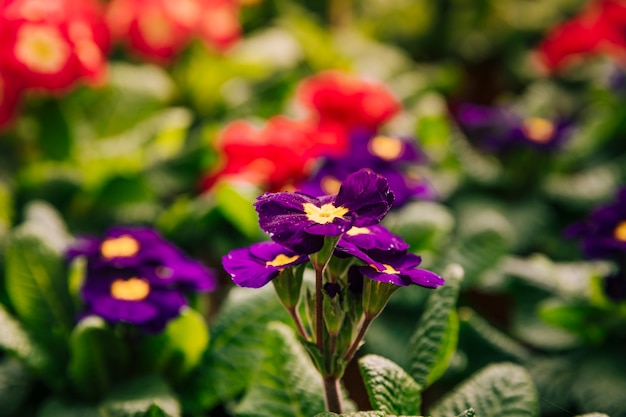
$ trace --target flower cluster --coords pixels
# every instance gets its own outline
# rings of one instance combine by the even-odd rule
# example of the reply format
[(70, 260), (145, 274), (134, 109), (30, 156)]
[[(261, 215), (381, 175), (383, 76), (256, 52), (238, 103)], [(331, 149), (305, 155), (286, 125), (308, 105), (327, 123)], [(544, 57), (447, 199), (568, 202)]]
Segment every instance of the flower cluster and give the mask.
[(609, 204), (601, 206), (592, 211), (585, 220), (568, 228), (566, 232), (569, 237), (576, 237), (582, 239), (582, 250), (586, 257), (593, 259), (606, 259), (615, 263), (617, 267), (616, 271), (605, 279), (605, 289), (608, 296), (616, 300), (626, 300), (626, 187), (622, 187), (618, 192), (615, 200)]
[(160, 63), (168, 62), (197, 36), (207, 45), (221, 51), (232, 45), (239, 38), (241, 30), (238, 19), (239, 1), (231, 0), (179, 0), (174, 2), (165, 0), (113, 0), (108, 7), (106, 19), (114, 39), (126, 44), (131, 51), (145, 59)]
[(129, 323), (149, 332), (161, 332), (168, 322), (179, 315), (182, 308), (187, 305), (185, 292), (212, 291), (216, 286), (216, 280), (212, 272), (197, 261), (189, 259), (178, 249), (166, 241), (154, 230), (146, 228), (114, 227), (107, 231), (103, 238), (85, 237), (78, 239), (68, 252), (68, 258), (72, 259), (81, 256), (87, 260), (86, 274), (81, 290), (85, 308), (83, 315), (97, 315), (112, 323)]
[[(254, 244), (248, 248), (233, 250), (223, 258), (223, 266), (238, 286), (258, 288), (272, 281), (281, 300), (296, 322), (301, 337), (317, 348), (311, 354), (313, 358), (321, 356), (327, 359), (316, 362), (319, 370), (325, 377), (339, 378), (358, 347), (370, 323), (383, 309), (392, 293), (400, 287), (411, 285), (433, 288), (443, 285), (443, 279), (433, 272), (418, 268), (422, 258), (409, 252), (409, 245), (380, 224), (392, 205), (394, 197), (385, 178), (369, 170), (363, 169), (349, 175), (341, 185), (337, 194), (315, 197), (298, 192), (265, 193), (258, 198), (255, 204), (261, 229), (269, 235), (272, 241)], [(317, 275), (315, 296), (304, 301), (304, 305), (316, 307), (307, 310), (306, 320), (302, 320), (297, 306), (300, 302), (303, 270), (309, 264)]]
[(518, 149), (522, 147), (540, 149), (547, 151), (556, 150), (566, 142), (571, 135), (572, 129), (572, 123), (565, 118), (551, 120), (547, 118), (533, 116), (527, 117), (522, 116), (511, 108), (506, 106), (490, 106), (464, 103), (456, 107), (454, 115), (461, 130), (476, 146), (486, 151), (497, 153)]

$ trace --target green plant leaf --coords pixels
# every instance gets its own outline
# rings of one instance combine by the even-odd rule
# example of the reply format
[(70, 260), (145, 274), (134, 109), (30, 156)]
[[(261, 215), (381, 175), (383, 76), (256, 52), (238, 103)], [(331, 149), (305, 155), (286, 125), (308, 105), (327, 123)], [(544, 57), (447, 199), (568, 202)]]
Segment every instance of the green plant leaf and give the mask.
[(326, 412), (320, 413), (315, 415), (315, 417), (396, 417), (388, 415), (384, 412), (380, 411), (359, 411), (361, 412), (346, 413), (342, 414), (338, 414), (330, 412)]
[(97, 406), (89, 404), (69, 402), (58, 398), (52, 398), (44, 402), (37, 413), (37, 417), (106, 417), (99, 411)]
[(275, 322), (268, 325), (268, 331), (264, 344), (264, 354), (254, 375), (254, 383), (246, 393), (235, 411), (237, 416), (244, 417), (290, 417), (295, 416), (300, 417), (311, 416), (321, 411), (325, 408), (322, 378), (299, 343), (292, 328), (284, 324)]
[(142, 347), (142, 354), (140, 360), (144, 368), (151, 369), (161, 372), (176, 382), (188, 374), (200, 361), (209, 343), (209, 334), (207, 324), (202, 315), (198, 312), (190, 308), (186, 308), (181, 312), (180, 316), (169, 322), (163, 333), (153, 336), (147, 336)]
[(258, 224), (258, 216), (253, 205), (254, 199), (260, 194), (260, 190), (256, 187), (252, 186), (236, 186), (224, 183), (218, 185), (215, 191), (215, 196), (217, 205), (224, 216), (242, 233), (249, 238), (256, 239), (260, 236), (260, 232)]
[(71, 334), (69, 343), (71, 356), (68, 371), (75, 390), (89, 400), (94, 400), (99, 398), (107, 392), (120, 378), (125, 372), (129, 364), (128, 351), (122, 340), (118, 338), (108, 326), (104, 320), (96, 316), (88, 316), (81, 320)]
[(446, 281), (445, 285), (433, 291), (428, 300), (418, 326), (409, 343), (409, 373), (416, 382), (423, 387), (430, 385), (444, 373), (456, 349), (458, 338), (459, 327), (458, 316), (456, 312), (456, 304), (460, 289), (463, 272), (463, 268), (453, 264), (448, 267), (442, 275)]
[(478, 415), (487, 416), (530, 417), (538, 416), (539, 411), (537, 391), (530, 376), (523, 367), (510, 363), (500, 363), (487, 366), (475, 374), (441, 399), (437, 404), (429, 410), (428, 414), (434, 417), (447, 417), (461, 413), (470, 408), (477, 410)]
[(30, 392), (33, 385), (33, 379), (28, 369), (21, 362), (14, 358), (5, 357), (0, 360), (0, 417), (8, 417), (18, 415), (16, 412), (24, 402)]
[(421, 401), (421, 388), (403, 369), (393, 362), (380, 356), (374, 355), (367, 355), (359, 359), (359, 366), (368, 395), (370, 403), (375, 410), (379, 410), (388, 414), (403, 415), (416, 415), (420, 413)]
[(252, 372), (262, 355), (267, 323), (274, 321), (290, 322), (290, 317), (281, 305), (271, 285), (261, 289), (233, 288), (220, 308), (220, 312), (211, 326), (211, 342), (198, 368), (191, 374), (185, 389), (181, 390), (186, 410), (209, 410), (219, 403), (231, 400), (242, 392), (250, 384)]
[(165, 381), (158, 377), (154, 376), (144, 376), (118, 385), (108, 394), (101, 404), (100, 410), (106, 417), (181, 417), (181, 408), (177, 398)]

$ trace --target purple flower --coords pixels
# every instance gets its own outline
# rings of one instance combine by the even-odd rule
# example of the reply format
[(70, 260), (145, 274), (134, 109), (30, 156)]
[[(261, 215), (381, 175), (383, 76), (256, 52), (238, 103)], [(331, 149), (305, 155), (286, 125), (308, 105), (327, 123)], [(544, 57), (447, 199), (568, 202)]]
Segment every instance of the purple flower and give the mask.
[(597, 208), (583, 221), (569, 227), (566, 231), (566, 235), (570, 237), (577, 237), (582, 239), (582, 249), (584, 253), (588, 258), (597, 259), (612, 259), (622, 263), (626, 264), (626, 186), (618, 190), (617, 197), (614, 202)]
[(362, 227), (379, 223), (389, 210), (393, 202), (394, 197), (385, 178), (371, 171), (362, 169), (348, 176), (341, 186), (337, 194), (318, 198), (296, 192), (265, 193), (256, 200), (255, 206), (259, 216), (259, 224), (262, 230), (269, 234), (272, 240), (301, 254), (310, 254), (318, 251), (322, 248), (325, 236), (339, 236), (354, 226)]
[(148, 228), (128, 227), (120, 227), (110, 228), (103, 238), (85, 237), (79, 238), (68, 251), (67, 256), (71, 259), (78, 256), (86, 256), (89, 270), (98, 270), (104, 268), (115, 268), (119, 269), (132, 268), (141, 272), (141, 276), (158, 280), (161, 284), (173, 286), (184, 290), (197, 291), (210, 291), (215, 289), (217, 281), (212, 272), (201, 263), (188, 258), (177, 248), (163, 239), (156, 231)]
[(487, 106), (464, 103), (457, 108), (453, 113), (461, 129), (476, 146), (491, 152), (502, 152), (517, 148), (521, 146), (546, 150), (554, 150), (560, 147), (571, 135), (571, 122), (563, 119), (551, 120), (539, 117), (525, 117), (517, 113), (509, 107), (503, 106)]
[(265, 285), (278, 275), (285, 268), (297, 265), (307, 261), (307, 257), (298, 254), (274, 242), (262, 242), (251, 245), (249, 248), (242, 248), (233, 250), (223, 257), (222, 261), (224, 268), (231, 276), (235, 284), (242, 287), (259, 288)]
[[(384, 226), (378, 225), (373, 225), (366, 227), (353, 227), (346, 232), (341, 238), (337, 246), (338, 251), (347, 253), (362, 259), (367, 256), (366, 253), (389, 252), (405, 252), (410, 247), (402, 238), (388, 231)], [(368, 258), (367, 262), (372, 260)]]

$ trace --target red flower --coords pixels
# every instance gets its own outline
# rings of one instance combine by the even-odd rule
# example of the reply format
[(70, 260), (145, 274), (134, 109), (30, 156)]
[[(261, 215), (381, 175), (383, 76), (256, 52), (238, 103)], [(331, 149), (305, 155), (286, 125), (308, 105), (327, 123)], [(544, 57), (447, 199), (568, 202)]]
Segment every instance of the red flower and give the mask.
[(115, 38), (125, 43), (135, 53), (149, 60), (162, 63), (168, 62), (188, 44), (195, 36), (199, 36), (206, 44), (219, 50), (225, 49), (239, 38), (240, 30), (238, 19), (238, 3), (233, 0), (112, 0), (107, 11), (107, 22)]
[(540, 61), (549, 71), (557, 71), (573, 63), (586, 55), (607, 54), (621, 60), (626, 59), (626, 3), (622, 0), (596, 0), (591, 2), (575, 17), (556, 26), (548, 32), (544, 39), (538, 47), (537, 54)]
[(6, 0), (0, 4), (0, 68), (12, 77), (19, 78), (24, 88), (39, 88), (47, 90), (64, 90), (79, 80), (95, 83), (100, 82), (105, 74), (106, 66), (105, 52), (109, 46), (109, 38), (99, 2), (95, 0)]

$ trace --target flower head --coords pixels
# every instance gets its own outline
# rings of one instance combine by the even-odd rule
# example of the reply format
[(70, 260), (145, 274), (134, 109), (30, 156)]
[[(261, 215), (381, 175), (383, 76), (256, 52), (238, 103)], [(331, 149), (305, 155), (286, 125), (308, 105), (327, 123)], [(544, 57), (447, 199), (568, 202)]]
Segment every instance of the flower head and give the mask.
[(318, 198), (299, 193), (266, 193), (258, 198), (255, 204), (259, 217), (259, 225), (274, 241), (299, 253), (306, 254), (317, 252), (322, 248), (325, 236), (339, 236), (354, 226), (362, 227), (379, 223), (389, 210), (393, 202), (393, 195), (386, 180), (381, 176), (368, 170), (361, 170), (348, 176), (341, 186), (337, 194)]

